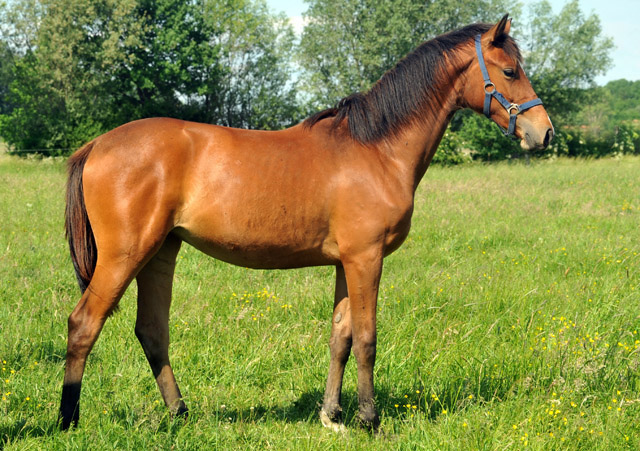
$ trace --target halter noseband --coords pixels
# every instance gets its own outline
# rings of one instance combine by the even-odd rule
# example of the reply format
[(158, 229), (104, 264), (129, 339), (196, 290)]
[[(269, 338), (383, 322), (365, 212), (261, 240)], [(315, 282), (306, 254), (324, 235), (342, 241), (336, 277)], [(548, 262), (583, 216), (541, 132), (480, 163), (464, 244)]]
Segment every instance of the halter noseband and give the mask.
[(510, 136), (515, 134), (516, 119), (518, 114), (538, 105), (542, 105), (542, 101), (538, 98), (526, 102), (520, 105), (510, 102), (496, 89), (495, 85), (491, 82), (485, 63), (481, 47), (481, 36), (479, 33), (475, 38), (475, 46), (480, 68), (482, 72), (484, 83), (485, 96), (483, 113), (487, 118), (492, 119), (490, 113), (491, 99), (494, 98), (506, 109), (510, 116), (508, 129), (506, 131), (503, 127), (496, 123), (503, 132), (505, 136)]

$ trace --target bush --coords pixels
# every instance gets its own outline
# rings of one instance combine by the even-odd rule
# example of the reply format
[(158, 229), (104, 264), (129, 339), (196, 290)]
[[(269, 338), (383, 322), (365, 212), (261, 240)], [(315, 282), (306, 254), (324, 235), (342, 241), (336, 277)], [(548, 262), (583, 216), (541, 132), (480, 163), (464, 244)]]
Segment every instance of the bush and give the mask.
[(463, 144), (470, 152), (471, 157), (475, 160), (487, 161), (497, 161), (521, 157), (524, 152), (517, 141), (510, 139), (506, 139), (504, 135), (498, 126), (484, 117), (477, 114), (473, 114), (465, 117), (458, 133)]
[(470, 155), (464, 151), (460, 134), (452, 131), (450, 127), (446, 130), (436, 153), (432, 161), (435, 164), (447, 165), (447, 166), (467, 163), (472, 161)]
[(640, 154), (640, 125), (632, 121), (628, 121), (619, 124), (609, 130), (601, 130), (585, 126), (577, 127), (567, 127), (557, 132), (554, 142), (555, 154), (564, 155), (575, 157), (602, 157), (608, 155)]
[(614, 132), (614, 138), (612, 148), (615, 153), (624, 154), (640, 154), (640, 124), (632, 122), (627, 122), (619, 125)]

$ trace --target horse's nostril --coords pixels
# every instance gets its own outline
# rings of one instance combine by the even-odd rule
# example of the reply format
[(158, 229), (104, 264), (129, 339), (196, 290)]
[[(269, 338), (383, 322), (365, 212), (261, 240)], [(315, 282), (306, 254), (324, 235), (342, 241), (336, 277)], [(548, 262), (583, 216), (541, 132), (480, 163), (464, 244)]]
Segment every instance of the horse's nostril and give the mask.
[(548, 146), (550, 142), (553, 137), (553, 130), (550, 128), (549, 128), (546, 133), (544, 140), (543, 145), (545, 148)]

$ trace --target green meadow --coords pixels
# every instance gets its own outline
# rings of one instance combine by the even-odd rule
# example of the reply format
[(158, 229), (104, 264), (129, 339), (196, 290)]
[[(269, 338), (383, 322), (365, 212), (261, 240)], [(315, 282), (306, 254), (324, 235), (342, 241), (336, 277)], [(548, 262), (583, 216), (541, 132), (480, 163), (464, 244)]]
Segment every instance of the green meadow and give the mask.
[(0, 154), (0, 449), (375, 449), (541, 449), (640, 449), (640, 158), (564, 160), (429, 169), (417, 192), (412, 232), (402, 247), (386, 259), (378, 304), (378, 354), (375, 374), (376, 398), (382, 421), (379, 434), (373, 435), (356, 427), (356, 374), (353, 356), (346, 369), (343, 397), (347, 432), (340, 434), (323, 428), (318, 418), (329, 360), (328, 343), (334, 279), (333, 267), (282, 271), (254, 271), (217, 262), (184, 244), (179, 256), (170, 324), (172, 365), (191, 414), (186, 421), (169, 416), (134, 332), (136, 287), (133, 283), (104, 329), (88, 361), (82, 393), (80, 427), (61, 433), (55, 425), (63, 376), (67, 317), (80, 297), (63, 232), (65, 168), (62, 160), (20, 159)]

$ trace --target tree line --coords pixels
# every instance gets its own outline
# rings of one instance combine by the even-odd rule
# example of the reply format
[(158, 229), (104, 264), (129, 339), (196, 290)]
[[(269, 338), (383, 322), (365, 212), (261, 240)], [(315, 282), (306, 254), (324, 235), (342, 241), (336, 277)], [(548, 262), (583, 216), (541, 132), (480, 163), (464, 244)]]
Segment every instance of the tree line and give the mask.
[[(523, 6), (522, 2), (494, 0), (307, 0), (306, 25), (298, 37), (285, 16), (272, 13), (262, 0), (12, 0), (0, 7), (0, 136), (13, 149), (35, 150), (51, 154), (66, 154), (96, 136), (126, 122), (145, 117), (166, 116), (243, 128), (278, 129), (297, 123), (315, 111), (334, 105), (339, 99), (351, 93), (368, 89), (384, 72), (424, 40), (473, 22), (495, 22), (507, 10), (515, 20), (512, 29), (524, 55), (526, 72), (556, 126), (557, 137), (547, 155), (596, 155), (640, 152), (638, 133), (640, 82), (617, 81), (598, 88), (593, 80), (610, 66), (611, 39), (604, 36), (597, 15), (584, 15), (577, 0), (569, 1), (557, 15), (546, 0)], [(492, 160), (519, 157), (520, 147), (502, 138), (497, 127), (477, 114), (458, 112), (444, 138), (435, 160), (451, 164), (473, 159)]]

